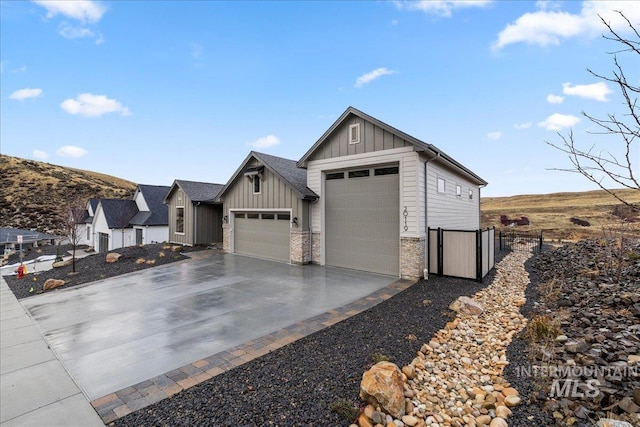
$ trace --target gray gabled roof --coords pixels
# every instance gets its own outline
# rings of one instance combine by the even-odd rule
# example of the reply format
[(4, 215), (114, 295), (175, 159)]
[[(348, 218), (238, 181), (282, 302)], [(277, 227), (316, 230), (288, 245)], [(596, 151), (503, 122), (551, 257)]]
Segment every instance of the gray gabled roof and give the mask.
[(306, 168), (308, 159), (325, 141), (348, 116), (352, 114), (394, 134), (405, 140), (413, 145), (416, 151), (430, 152), (435, 157), (440, 159), (444, 163), (467, 176), (473, 180), (479, 185), (487, 185), (487, 182), (469, 169), (464, 166), (433, 145), (422, 141), (395, 128), (357, 109), (353, 107), (348, 107), (345, 111), (333, 124), (302, 157), (297, 163), (297, 167)]
[(104, 213), (107, 224), (110, 229), (117, 228), (117, 229), (124, 228), (129, 228), (131, 219), (138, 213), (138, 208), (135, 202), (136, 201), (124, 199), (100, 199), (100, 204)]
[(251, 158), (255, 158), (282, 181), (291, 187), (298, 197), (305, 200), (315, 200), (319, 198), (314, 192), (307, 187), (307, 171), (298, 167), (296, 161), (262, 153), (251, 151), (218, 195), (218, 201), (240, 174), (245, 171), (247, 165)]
[(211, 203), (215, 202), (219, 194), (224, 187), (223, 184), (208, 183), (183, 180), (175, 180), (171, 187), (169, 189), (164, 198), (164, 203), (168, 203), (168, 200), (175, 189), (175, 188), (180, 187), (185, 193), (192, 203), (201, 202)]
[(17, 228), (1, 227), (0, 230), (0, 244), (9, 243), (17, 243), (18, 235), (22, 236), (23, 243), (28, 243), (41, 240), (55, 239), (53, 235), (32, 230), (18, 229)]
[(168, 206), (164, 204), (164, 198), (171, 187), (165, 186), (159, 186), (139, 184), (138, 187), (139, 191), (141, 192), (150, 211), (140, 211), (131, 219), (130, 223), (134, 225), (157, 226), (164, 226), (168, 225)]

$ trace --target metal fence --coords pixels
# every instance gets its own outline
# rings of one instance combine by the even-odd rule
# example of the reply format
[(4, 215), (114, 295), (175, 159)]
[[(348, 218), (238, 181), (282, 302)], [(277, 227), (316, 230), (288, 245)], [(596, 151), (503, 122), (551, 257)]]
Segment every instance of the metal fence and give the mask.
[(497, 244), (500, 251), (530, 251), (534, 253), (539, 253), (542, 251), (543, 239), (542, 231), (538, 234), (518, 232), (499, 232)]
[(490, 228), (483, 230), (447, 230), (439, 228), (435, 229), (429, 228), (428, 233), (428, 249), (429, 271), (437, 275), (482, 280), (495, 264), (495, 228)]

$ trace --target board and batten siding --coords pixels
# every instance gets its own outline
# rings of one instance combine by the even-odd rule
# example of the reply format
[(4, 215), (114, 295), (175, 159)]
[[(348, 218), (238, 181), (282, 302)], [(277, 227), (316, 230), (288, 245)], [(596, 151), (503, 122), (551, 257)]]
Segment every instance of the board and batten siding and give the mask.
[[(480, 213), (479, 208), (480, 190), (478, 185), (434, 161), (427, 164), (427, 220), (429, 228), (441, 228), (455, 230), (476, 230), (480, 228)], [(445, 182), (445, 193), (438, 193), (438, 178), (443, 178)], [(456, 185), (461, 185), (462, 196), (456, 196)], [(470, 189), (473, 193), (471, 200), (469, 196)]]
[(194, 231), (195, 235), (195, 239), (194, 244), (205, 244), (222, 242), (222, 208), (220, 205), (196, 204), (198, 206), (194, 206), (194, 222), (196, 226)]
[[(407, 147), (412, 147), (412, 144), (388, 131), (381, 128), (355, 115), (351, 115), (344, 120), (309, 158), (307, 162), (361, 154)], [(356, 123), (360, 123), (360, 142), (355, 144), (349, 144), (349, 126)]]
[[(169, 241), (172, 243), (181, 244), (191, 246), (194, 244), (193, 228), (194, 208), (191, 201), (180, 187), (177, 187), (174, 191), (169, 200)], [(184, 208), (184, 233), (176, 233), (176, 208), (183, 206)]]
[[(320, 202), (311, 204), (312, 232), (322, 232), (322, 221), (321, 214), (324, 202), (323, 195), (323, 173), (330, 171), (395, 164), (399, 165), (400, 183), (400, 204), (398, 214), (400, 218), (401, 237), (424, 237), (424, 227), (419, 219), (423, 217), (424, 207), (424, 196), (419, 194), (419, 186), (417, 179), (420, 175), (421, 161), (412, 146), (381, 151), (375, 151), (358, 155), (348, 155), (341, 157), (310, 161), (307, 166), (307, 177), (308, 187), (320, 196)], [(406, 222), (408, 230), (404, 231), (405, 219), (403, 213), (406, 206), (407, 212)]]
[[(230, 209), (265, 210), (271, 209), (276, 210), (287, 209), (291, 209), (291, 218), (298, 217), (298, 228), (301, 230), (308, 230), (308, 208), (305, 206), (308, 202), (298, 198), (296, 194), (291, 187), (265, 167), (262, 177), (261, 188), (260, 194), (253, 194), (253, 183), (241, 173), (224, 195), (224, 210), (223, 215), (227, 215), (230, 219)], [(262, 166), (256, 159), (252, 159), (247, 166), (249, 167)]]

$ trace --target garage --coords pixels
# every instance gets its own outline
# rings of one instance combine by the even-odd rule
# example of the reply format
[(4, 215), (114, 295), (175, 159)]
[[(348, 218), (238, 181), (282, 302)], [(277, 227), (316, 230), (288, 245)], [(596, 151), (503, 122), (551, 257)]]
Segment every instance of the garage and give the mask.
[(329, 265), (395, 276), (399, 276), (399, 243), (400, 239), (399, 208), (399, 168), (395, 165), (365, 167), (343, 171), (329, 172), (325, 173), (325, 263)]
[(234, 214), (234, 252), (239, 254), (274, 260), (290, 263), (290, 227), (291, 215), (287, 212), (239, 212)]

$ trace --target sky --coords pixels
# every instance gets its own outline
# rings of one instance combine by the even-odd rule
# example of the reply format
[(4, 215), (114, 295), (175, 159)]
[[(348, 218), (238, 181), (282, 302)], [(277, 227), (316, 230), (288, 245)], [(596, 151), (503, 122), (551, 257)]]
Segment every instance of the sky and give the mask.
[[(621, 139), (593, 134), (597, 129), (581, 112), (605, 119), (612, 112), (620, 116), (626, 112), (619, 88), (590, 74), (587, 69), (609, 77), (614, 67), (611, 53), (621, 46), (602, 37), (606, 32), (598, 13), (623, 35), (631, 34), (613, 10), (620, 10), (640, 29), (640, 1), (517, 1), (233, 1), (0, 1), (0, 153), (104, 173), (144, 184), (169, 185), (176, 179), (225, 183), (251, 150), (298, 160), (350, 105), (445, 152), (489, 182), (482, 196), (502, 196), (597, 189), (580, 175), (553, 170), (571, 167), (566, 156), (546, 143), (562, 143), (561, 136), (573, 131), (578, 147), (620, 155)], [(620, 52), (618, 56), (630, 82), (640, 83), (638, 60)], [(637, 175), (640, 152), (631, 152)]]

